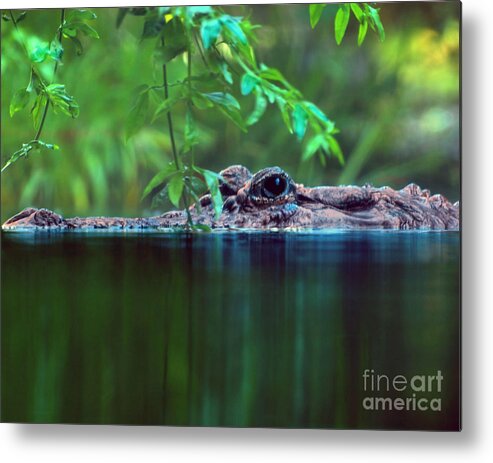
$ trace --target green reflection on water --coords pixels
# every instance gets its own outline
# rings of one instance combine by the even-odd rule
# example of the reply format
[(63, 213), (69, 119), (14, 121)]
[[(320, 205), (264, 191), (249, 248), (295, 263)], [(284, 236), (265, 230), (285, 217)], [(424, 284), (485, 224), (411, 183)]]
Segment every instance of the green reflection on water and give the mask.
[[(457, 429), (459, 418), (459, 355), (460, 351), (459, 264), (459, 233), (348, 232), (323, 234), (223, 233), (204, 235), (128, 234), (2, 234), (2, 421), (31, 422), (166, 424), (174, 425)], [(363, 409), (362, 372), (368, 368), (387, 375), (435, 374), (438, 369), (445, 376), (441, 412), (370, 412)]]

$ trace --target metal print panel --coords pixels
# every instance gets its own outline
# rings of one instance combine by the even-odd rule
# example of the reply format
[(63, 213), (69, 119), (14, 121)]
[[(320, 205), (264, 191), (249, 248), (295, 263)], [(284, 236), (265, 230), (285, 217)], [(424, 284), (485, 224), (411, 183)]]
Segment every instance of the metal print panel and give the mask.
[(274, 5), (181, 6), (18, 10), (2, 10), (1, 345), (1, 416), (2, 422), (460, 431), (460, 379), (461, 326), (460, 279), (460, 3), (451, 1)]

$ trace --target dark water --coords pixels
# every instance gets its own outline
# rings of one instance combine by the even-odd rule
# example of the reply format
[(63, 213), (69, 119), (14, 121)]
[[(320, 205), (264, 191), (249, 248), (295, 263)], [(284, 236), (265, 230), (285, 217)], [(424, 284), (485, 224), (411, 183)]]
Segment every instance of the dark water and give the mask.
[[(2, 235), (2, 359), (1, 399), (3, 421), (36, 422), (162, 424), (177, 425), (358, 428), (457, 429), (459, 425), (460, 374), (459, 233), (420, 232), (339, 232), (326, 234), (232, 233), (202, 235), (140, 234), (33, 234), (11, 233)], [(366, 369), (387, 377), (442, 374), (441, 391), (415, 393), (418, 398), (441, 398), (441, 410), (365, 410), (362, 400), (371, 393), (364, 391), (363, 374)], [(384, 378), (379, 396), (410, 398), (414, 390), (386, 392)]]

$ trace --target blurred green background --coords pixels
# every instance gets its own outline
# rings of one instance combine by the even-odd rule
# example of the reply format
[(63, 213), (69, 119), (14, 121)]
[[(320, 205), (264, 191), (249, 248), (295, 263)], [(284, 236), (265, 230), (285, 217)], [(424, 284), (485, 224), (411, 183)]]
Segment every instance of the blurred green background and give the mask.
[[(262, 120), (245, 134), (222, 116), (211, 111), (197, 112), (201, 141), (196, 151), (197, 165), (218, 171), (231, 164), (242, 163), (253, 171), (271, 165), (278, 165), (285, 169), (299, 182), (307, 184), (370, 183), (400, 188), (413, 181), (454, 201), (459, 199), (460, 178), (459, 79), (459, 2), (401, 2), (378, 4), (387, 39), (382, 44), (375, 33), (370, 33), (361, 47), (357, 46), (357, 23), (352, 19), (342, 44), (337, 46), (334, 39), (334, 17), (337, 5), (327, 7), (316, 29), (311, 30), (307, 5), (261, 5), (224, 7), (231, 14), (251, 15), (251, 21), (262, 26), (258, 31), (257, 57), (260, 61), (277, 68), (310, 100), (314, 102), (333, 120), (341, 131), (338, 137), (347, 161), (343, 167), (334, 159), (323, 168), (316, 157), (308, 162), (301, 162), (302, 146), (288, 133), (276, 108), (270, 105)], [(123, 136), (125, 121), (133, 101), (135, 88), (142, 84), (153, 84), (160, 77), (151, 60), (155, 40), (141, 41), (142, 18), (128, 15), (119, 30), (115, 27), (117, 8), (93, 9), (99, 18), (91, 24), (102, 38), (84, 40), (84, 54), (78, 57), (71, 43), (65, 43), (64, 65), (59, 67), (57, 80), (64, 84), (80, 105), (80, 116), (75, 120), (49, 112), (42, 137), (43, 141), (60, 145), (60, 150), (36, 152), (7, 169), (1, 179), (2, 221), (26, 206), (46, 207), (67, 215), (143, 215), (151, 212), (149, 202), (141, 202), (140, 198), (146, 184), (171, 158), (170, 142), (164, 119), (149, 125), (126, 143)], [(34, 130), (27, 109), (9, 117), (9, 105), (14, 92), (29, 83), (29, 62), (22, 47), (15, 38), (12, 23), (2, 22), (1, 155), (3, 165), (20, 146), (33, 138)], [(18, 27), (47, 41), (52, 39), (58, 25), (60, 10), (31, 10)], [(236, 87), (236, 95), (247, 115), (253, 105), (253, 97), (242, 97)], [(173, 113), (177, 132), (183, 132), (184, 112), (180, 109)], [(181, 78), (185, 67), (170, 66), (170, 81)]]

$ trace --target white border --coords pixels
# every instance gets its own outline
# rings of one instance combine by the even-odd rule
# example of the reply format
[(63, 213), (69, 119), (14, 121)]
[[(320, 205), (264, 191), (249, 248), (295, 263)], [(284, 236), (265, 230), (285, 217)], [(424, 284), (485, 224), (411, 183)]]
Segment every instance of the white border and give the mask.
[[(303, 431), (283, 430), (98, 426), (0, 425), (0, 458), (5, 462), (59, 462), (116, 461), (120, 463), (140, 461), (196, 461), (201, 463), (222, 461), (255, 463), (259, 461), (306, 462), (352, 461), (367, 462), (479, 462), (490, 461), (493, 453), (493, 386), (493, 306), (490, 302), (492, 281), (491, 269), (492, 253), (493, 208), (491, 188), (493, 184), (493, 152), (491, 145), (493, 119), (492, 6), (484, 0), (463, 0), (463, 309), (463, 433), (442, 433), (375, 431)], [(2, 0), (2, 8), (35, 8), (65, 6), (96, 5), (96, 1), (22, 1)], [(122, 5), (158, 5), (160, 1), (105, 1), (103, 6)], [(220, 4), (225, 2), (196, 0), (194, 4)], [(243, 3), (266, 3), (247, 1)]]

